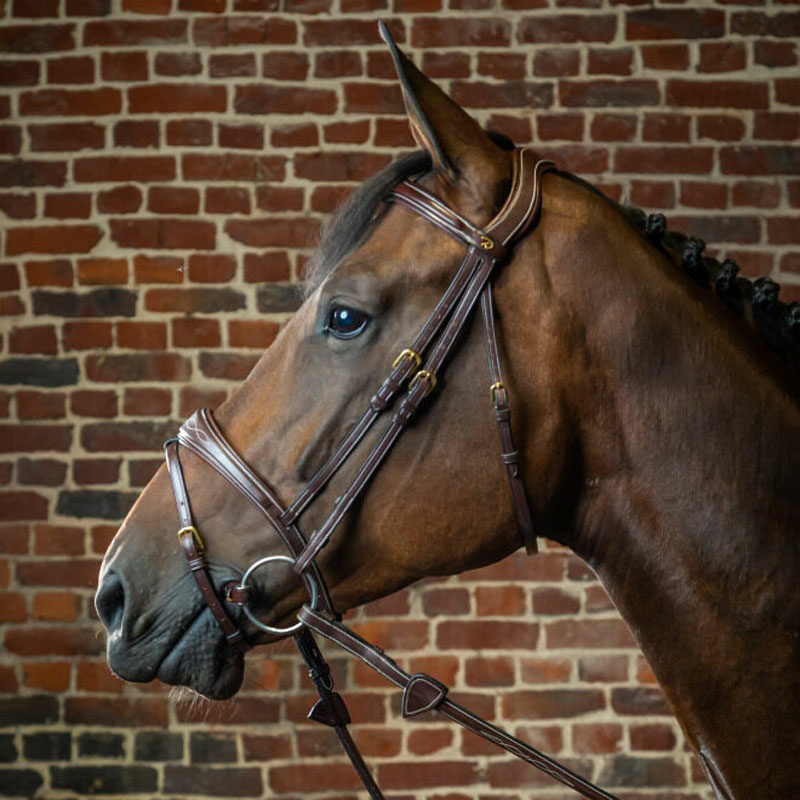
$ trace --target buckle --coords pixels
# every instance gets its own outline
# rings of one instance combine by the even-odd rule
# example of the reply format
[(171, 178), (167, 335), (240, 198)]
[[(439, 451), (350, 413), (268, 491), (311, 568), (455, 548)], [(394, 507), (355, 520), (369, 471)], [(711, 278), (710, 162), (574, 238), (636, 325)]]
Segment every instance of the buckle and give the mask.
[(431, 393), (436, 386), (437, 382), (436, 374), (428, 370), (419, 370), (413, 377), (409, 385), (409, 391), (411, 391), (419, 381), (424, 379), (428, 384), (425, 392), (424, 397)]
[(392, 369), (396, 368), (403, 360), (404, 358), (408, 357), (415, 362), (415, 367), (418, 371), (422, 362), (421, 356), (413, 350), (405, 347), (394, 360), (392, 363)]
[(196, 551), (202, 555), (204, 552), (204, 544), (197, 530), (194, 526), (187, 526), (180, 529), (177, 533), (177, 536), (182, 545), (183, 536), (187, 534), (191, 534)]
[(501, 390), (506, 390), (506, 388), (501, 380), (491, 385), (489, 389), (492, 401), (495, 405), (498, 403), (497, 396), (497, 392)]

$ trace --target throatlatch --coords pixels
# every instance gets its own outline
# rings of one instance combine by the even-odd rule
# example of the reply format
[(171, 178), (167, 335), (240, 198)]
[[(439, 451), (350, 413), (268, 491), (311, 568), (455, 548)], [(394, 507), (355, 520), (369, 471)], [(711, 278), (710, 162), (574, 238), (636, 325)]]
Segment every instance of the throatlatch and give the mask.
[[(268, 556), (251, 565), (240, 582), (229, 582), (222, 588), (226, 601), (240, 605), (255, 625), (271, 633), (292, 635), (320, 697), (308, 717), (333, 728), (373, 800), (383, 799), (347, 729), (350, 718), (342, 698), (334, 690), (329, 669), (312, 636), (311, 630), (336, 643), (403, 689), (402, 714), (411, 718), (433, 709), (529, 763), (591, 800), (617, 799), (526, 744), (447, 699), (447, 688), (429, 675), (408, 675), (382, 651), (357, 636), (340, 622), (315, 559), (367, 485), (424, 401), (437, 386), (437, 377), (480, 297), (489, 369), (489, 389), (499, 432), (501, 459), (507, 473), (519, 533), (528, 553), (536, 553), (536, 537), (511, 430), (508, 389), (503, 380), (491, 292), (491, 280), (496, 267), (537, 220), (541, 207), (542, 174), (554, 167), (551, 161), (537, 159), (532, 152), (521, 148), (514, 152), (512, 189), (502, 209), (485, 229), (478, 228), (414, 182), (405, 181), (394, 187), (387, 200), (401, 204), (466, 245), (468, 250), (452, 281), (414, 340), (397, 355), (389, 373), (371, 399), (364, 413), (318, 472), (288, 507), (284, 507), (274, 493), (229, 445), (208, 408), (196, 412), (165, 447), (181, 528), (178, 535), (199, 589), (230, 642), (244, 651), (249, 645), (216, 596), (200, 538), (193, 521), (178, 456), (179, 443), (208, 463), (262, 513), (284, 542), (292, 557)], [(298, 615), (299, 623), (283, 629), (263, 624), (247, 607), (250, 597), (248, 579), (253, 571), (277, 560), (289, 561), (308, 589), (312, 601)], [(321, 526), (306, 540), (296, 523), (353, 452), (379, 417), (390, 409), (395, 410), (388, 425)]]

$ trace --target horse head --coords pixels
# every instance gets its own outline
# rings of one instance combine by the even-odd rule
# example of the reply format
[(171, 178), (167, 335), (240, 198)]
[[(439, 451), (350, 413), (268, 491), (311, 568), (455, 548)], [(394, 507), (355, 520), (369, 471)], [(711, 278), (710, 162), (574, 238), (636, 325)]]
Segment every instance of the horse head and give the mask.
[[(418, 356), (405, 348), (434, 310), (464, 258), (465, 246), (388, 197), (397, 182), (410, 177), (472, 224), (483, 225), (496, 214), (509, 192), (515, 166), (506, 143), (489, 135), (392, 45), (413, 134), (421, 149), (385, 169), (354, 193), (330, 226), (308, 270), (304, 302), (243, 383), (213, 415), (229, 444), (286, 505), (301, 493), (369, 406), (391, 363)], [(342, 610), (393, 592), (423, 576), (451, 574), (497, 560), (520, 546), (491, 412), (490, 382), (479, 327), (472, 319), (439, 379), (434, 396), (424, 402), (416, 421), (398, 443), (316, 560), (335, 609)], [(95, 606), (108, 632), (108, 659), (112, 669), (124, 679), (186, 685), (211, 698), (225, 698), (239, 689), (243, 670), (242, 653), (230, 646), (193, 583), (176, 530), (180, 527), (167, 468), (162, 467), (145, 489), (118, 532), (105, 557)], [(212, 582), (218, 594), (261, 557), (286, 554), (285, 545), (257, 509), (189, 449), (180, 448), (180, 467)], [(248, 611), (269, 627), (291, 625), (308, 590), (287, 565), (276, 562), (254, 572), (249, 583)], [(323, 524), (381, 434), (376, 424), (295, 522), (307, 537)], [(561, 435), (554, 410), (538, 440), (536, 473), (547, 477), (539, 487), (529, 487), (541, 519), (549, 513), (559, 468), (548, 453), (565, 453), (553, 444)], [(513, 263), (505, 264), (498, 282), (503, 305), (519, 311), (524, 278), (506, 279)], [(230, 612), (251, 643), (271, 642), (276, 636), (254, 625), (232, 606)], [(531, 355), (517, 358), (509, 384), (531, 383)], [(530, 333), (529, 313), (522, 330)]]

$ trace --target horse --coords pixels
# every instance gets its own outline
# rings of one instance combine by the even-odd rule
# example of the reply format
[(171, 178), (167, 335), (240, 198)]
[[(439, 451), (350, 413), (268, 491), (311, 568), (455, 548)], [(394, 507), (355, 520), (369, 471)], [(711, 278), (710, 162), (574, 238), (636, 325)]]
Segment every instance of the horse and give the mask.
[[(535, 559), (535, 535), (566, 545), (593, 568), (633, 632), (719, 798), (757, 800), (800, 796), (800, 515), (800, 394), (797, 376), (800, 308), (781, 304), (770, 280), (752, 285), (702, 252), (702, 243), (664, 231), (663, 219), (625, 210), (580, 180), (545, 163), (539, 177), (537, 217), (487, 276), (480, 302), (505, 375), (487, 369), (479, 315), (468, 309), (435, 371), (408, 344), (440, 307), (465, 256), (496, 244), (488, 232), (515, 184), (517, 156), (503, 137), (487, 133), (390, 43), (418, 151), (398, 160), (356, 190), (329, 226), (308, 269), (303, 303), (237, 390), (200, 425), (197, 418), (168, 449), (168, 459), (139, 497), (104, 556), (96, 599), (97, 612), (108, 633), (107, 659), (113, 671), (127, 681), (162, 680), (216, 699), (231, 697), (242, 684), (244, 646), (269, 644), (319, 619), (380, 598), (427, 576), (455, 574), (503, 559), (525, 543)], [(383, 420), (377, 396), (397, 419), (412, 394), (419, 412), (366, 476), (364, 455), (380, 449), (386, 433), (358, 414), (364, 407)], [(501, 462), (491, 413), (507, 400), (516, 445)], [(217, 446), (242, 485), (231, 491), (232, 477), (209, 467), (208, 449)], [(459, 241), (436, 214), (485, 237)], [(375, 393), (394, 354), (392, 392)], [(399, 185), (410, 185), (427, 217), (400, 196)], [(256, 503), (246, 490), (270, 494)]]

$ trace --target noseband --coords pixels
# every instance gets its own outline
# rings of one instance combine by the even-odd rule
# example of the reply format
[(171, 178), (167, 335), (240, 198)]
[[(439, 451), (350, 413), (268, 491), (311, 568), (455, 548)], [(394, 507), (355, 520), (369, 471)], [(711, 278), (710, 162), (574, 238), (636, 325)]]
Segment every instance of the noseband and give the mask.
[[(617, 799), (531, 747), (446, 698), (447, 688), (427, 674), (408, 675), (388, 656), (341, 624), (316, 559), (427, 397), (436, 388), (437, 377), (480, 298), (489, 368), (489, 387), (499, 434), (501, 458), (507, 473), (519, 533), (529, 555), (536, 552), (536, 538), (512, 436), (507, 389), (503, 381), (492, 302), (491, 278), (498, 264), (505, 260), (512, 246), (537, 222), (541, 206), (542, 175), (555, 166), (550, 161), (538, 160), (532, 152), (521, 148), (514, 152), (512, 187), (504, 206), (485, 229), (479, 229), (413, 181), (396, 184), (386, 200), (404, 206), (467, 246), (466, 255), (440, 300), (412, 342), (399, 353), (359, 420), (293, 502), (285, 508), (267, 485), (229, 445), (208, 408), (196, 412), (165, 445), (166, 461), (178, 510), (180, 528), (177, 534), (198, 587), (230, 644), (245, 652), (250, 646), (242, 631), (228, 614), (215, 589), (200, 536), (194, 524), (178, 453), (181, 444), (207, 463), (254, 505), (281, 537), (291, 556), (268, 556), (255, 561), (238, 581), (229, 581), (220, 588), (225, 602), (235, 603), (255, 626), (274, 635), (292, 634), (320, 697), (308, 717), (333, 727), (372, 799), (384, 800), (346, 728), (351, 720), (341, 696), (333, 690), (331, 675), (311, 632), (324, 636), (363, 661), (403, 690), (402, 715), (409, 718), (433, 709), (538, 768), (590, 799), (613, 800)], [(290, 563), (309, 591), (310, 603), (301, 608), (296, 624), (281, 629), (261, 622), (247, 606), (251, 596), (249, 582), (255, 571), (277, 562)], [(393, 409), (390, 422), (322, 524), (306, 541), (297, 522), (349, 457), (380, 416)]]

